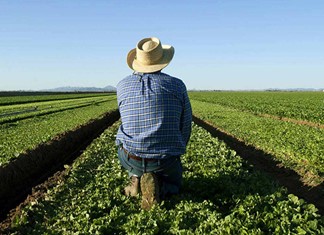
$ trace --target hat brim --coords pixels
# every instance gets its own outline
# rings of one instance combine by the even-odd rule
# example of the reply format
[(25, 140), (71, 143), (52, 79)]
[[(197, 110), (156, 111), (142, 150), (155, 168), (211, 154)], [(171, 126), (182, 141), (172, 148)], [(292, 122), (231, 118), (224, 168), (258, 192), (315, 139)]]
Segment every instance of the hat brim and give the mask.
[(162, 45), (163, 53), (163, 55), (161, 59), (154, 64), (152, 65), (146, 65), (142, 64), (137, 60), (136, 59), (136, 49), (132, 49), (128, 54), (127, 59), (127, 63), (130, 68), (135, 71), (145, 73), (155, 72), (161, 70), (167, 66), (171, 61), (174, 55), (174, 47), (173, 47), (169, 45)]

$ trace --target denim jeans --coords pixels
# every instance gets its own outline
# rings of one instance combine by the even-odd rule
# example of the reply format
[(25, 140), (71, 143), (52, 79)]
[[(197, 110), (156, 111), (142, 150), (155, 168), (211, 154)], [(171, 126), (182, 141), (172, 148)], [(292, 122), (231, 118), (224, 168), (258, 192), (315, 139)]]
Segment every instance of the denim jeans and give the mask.
[(127, 155), (122, 147), (118, 147), (118, 157), (121, 164), (124, 168), (128, 171), (129, 177), (134, 176), (141, 177), (144, 173), (149, 172), (155, 173), (158, 177), (161, 182), (161, 197), (163, 198), (169, 194), (178, 194), (182, 183), (182, 173), (183, 171), (180, 156), (172, 156), (168, 158), (154, 161), (144, 161), (146, 160), (139, 161), (128, 157)]

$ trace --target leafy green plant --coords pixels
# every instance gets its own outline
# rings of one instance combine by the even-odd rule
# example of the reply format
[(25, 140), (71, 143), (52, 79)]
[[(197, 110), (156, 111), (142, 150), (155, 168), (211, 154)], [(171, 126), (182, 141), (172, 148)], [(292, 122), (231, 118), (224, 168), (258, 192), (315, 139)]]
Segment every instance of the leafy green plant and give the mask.
[(70, 109), (41, 116), (36, 116), (32, 118), (20, 120), (15, 122), (6, 123), (0, 125), (0, 166), (6, 164), (26, 151), (34, 148), (41, 143), (45, 143), (50, 140), (55, 136), (59, 134), (73, 129), (80, 125), (87, 123), (90, 119), (96, 119), (100, 117), (105, 113), (117, 109), (117, 103), (115, 99), (109, 100), (105, 101), (101, 101), (93, 105), (89, 105), (82, 107)]
[(28, 118), (32, 118), (36, 116), (41, 116), (58, 112), (94, 105), (113, 100), (116, 100), (116, 96), (111, 95), (109, 96), (99, 96), (82, 98), (61, 100), (48, 101), (40, 102), (41, 101), (23, 104), (0, 106), (0, 124), (17, 121)]
[(45, 93), (39, 92), (0, 92), (0, 105), (3, 106), (21, 104), (37, 102), (53, 101), (62, 100), (75, 99), (89, 97), (95, 97), (104, 96), (115, 95), (115, 93), (63, 93), (43, 92)]
[(250, 112), (259, 115), (266, 114), (275, 116), (281, 118), (283, 117), (295, 119), (302, 121), (307, 121), (315, 123), (324, 124), (324, 111), (323, 106), (324, 96), (324, 92), (190, 92), (189, 95), (191, 100), (203, 101), (237, 109), (237, 110)]
[(127, 173), (123, 170), (118, 161), (115, 143), (115, 134), (120, 123), (116, 123), (91, 144), (83, 154), (76, 160), (72, 166), (67, 168), (67, 176), (55, 187), (49, 188), (44, 197), (24, 207), (21, 214), (15, 218), (10, 233), (15, 234), (50, 234), (54, 233), (63, 234), (324, 234), (324, 221), (314, 206), (291, 194), (260, 172), (255, 170), (244, 161), (232, 150), (223, 143), (198, 126), (193, 125), (193, 131), (186, 153), (182, 158), (184, 173), (183, 187), (179, 195), (172, 196), (153, 208), (149, 211), (145, 211), (140, 208), (140, 197), (130, 198), (123, 195), (123, 188), (127, 183)]
[(272, 155), (285, 166), (294, 170), (304, 178), (304, 182), (311, 185), (318, 185), (323, 181), (324, 165), (324, 160), (322, 156), (324, 156), (324, 130), (319, 128), (310, 127), (268, 118), (256, 116), (250, 113), (240, 111), (230, 107), (226, 107), (216, 104), (192, 100), (191, 102), (194, 114), (200, 118), (211, 123), (222, 131), (228, 133), (236, 138), (245, 142), (245, 143)]

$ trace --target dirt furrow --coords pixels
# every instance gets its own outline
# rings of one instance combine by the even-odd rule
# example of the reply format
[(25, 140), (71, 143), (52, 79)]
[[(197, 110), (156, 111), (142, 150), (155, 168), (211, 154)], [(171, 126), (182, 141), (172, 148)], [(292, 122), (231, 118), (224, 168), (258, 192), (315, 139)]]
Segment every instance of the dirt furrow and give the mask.
[(41, 144), (34, 149), (27, 152), (21, 155), (16, 159), (4, 166), (0, 167), (0, 221), (6, 218), (7, 213), (12, 209), (19, 205), (32, 191), (33, 187), (43, 182), (49, 177), (59, 170), (64, 169), (64, 165), (79, 156), (84, 149), (109, 126), (119, 119), (120, 115), (117, 109), (104, 115), (102, 118), (93, 120), (70, 131), (60, 134), (47, 143)]
[(210, 132), (213, 136), (218, 138), (222, 140), (231, 148), (237, 152), (239, 156), (251, 163), (255, 168), (264, 172), (282, 185), (286, 187), (290, 193), (292, 193), (305, 200), (313, 204), (318, 208), (321, 215), (324, 215), (324, 187), (323, 183), (315, 187), (311, 187), (303, 184), (304, 183), (300, 180), (300, 176), (294, 171), (290, 169), (284, 167), (279, 162), (274, 160), (275, 158), (269, 154), (264, 152), (261, 150), (245, 144), (244, 142), (228, 134), (223, 132), (216, 127), (199, 118), (194, 116), (193, 121), (198, 125)]

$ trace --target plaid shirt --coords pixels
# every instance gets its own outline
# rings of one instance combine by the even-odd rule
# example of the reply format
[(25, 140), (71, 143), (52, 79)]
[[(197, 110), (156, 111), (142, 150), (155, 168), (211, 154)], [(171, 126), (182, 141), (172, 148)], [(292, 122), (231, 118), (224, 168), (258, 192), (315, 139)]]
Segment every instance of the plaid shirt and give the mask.
[(170, 156), (177, 156), (185, 153), (186, 145), (189, 140), (191, 132), (192, 111), (185, 84), (179, 79), (160, 72), (143, 74), (136, 73), (125, 78), (118, 83), (117, 88), (117, 99), (122, 122), (117, 134), (116, 145), (122, 145), (129, 153), (145, 158), (164, 158)]

